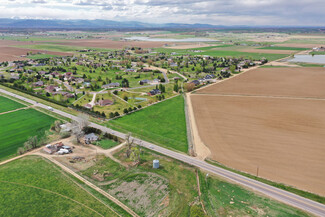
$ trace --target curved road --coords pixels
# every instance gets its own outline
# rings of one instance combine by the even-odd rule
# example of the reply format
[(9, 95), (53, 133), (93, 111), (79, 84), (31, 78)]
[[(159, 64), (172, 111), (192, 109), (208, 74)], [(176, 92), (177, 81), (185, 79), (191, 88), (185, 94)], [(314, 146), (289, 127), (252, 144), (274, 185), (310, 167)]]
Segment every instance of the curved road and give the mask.
[[(151, 149), (155, 151), (165, 155), (184, 162), (202, 169), (213, 174), (220, 176), (256, 191), (257, 191), (277, 200), (287, 204), (301, 209), (311, 213), (318, 216), (325, 216), (325, 205), (316, 202), (308, 199), (283, 190), (276, 188), (255, 180), (246, 177), (221, 168), (207, 163), (206, 162), (189, 156), (184, 154), (169, 150), (145, 141), (135, 138), (134, 137), (134, 142), (146, 148)], [(7, 91), (0, 88), (0, 92), (30, 103), (41, 108), (48, 109), (48, 106), (38, 103), (37, 102)], [(90, 126), (97, 128), (105, 132), (110, 133), (122, 138), (126, 138), (126, 134), (113, 130), (104, 126), (99, 125), (91, 122)], [(78, 120), (78, 117), (72, 115), (62, 111), (55, 109), (52, 112), (71, 119), (74, 120)]]

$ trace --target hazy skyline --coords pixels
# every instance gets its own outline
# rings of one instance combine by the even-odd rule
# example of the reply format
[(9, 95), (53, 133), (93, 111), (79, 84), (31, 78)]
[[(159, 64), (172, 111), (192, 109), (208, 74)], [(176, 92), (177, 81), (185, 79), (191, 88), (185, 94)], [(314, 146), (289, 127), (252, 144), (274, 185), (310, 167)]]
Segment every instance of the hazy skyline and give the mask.
[(102, 19), (120, 21), (138, 21), (152, 23), (203, 23), (217, 25), (261, 25), (302, 26), (325, 26), (325, 0), (295, 0), (291, 1), (283, 0), (191, 0), (184, 1), (180, 0), (1, 0), (0, 4), (1, 18), (57, 19)]

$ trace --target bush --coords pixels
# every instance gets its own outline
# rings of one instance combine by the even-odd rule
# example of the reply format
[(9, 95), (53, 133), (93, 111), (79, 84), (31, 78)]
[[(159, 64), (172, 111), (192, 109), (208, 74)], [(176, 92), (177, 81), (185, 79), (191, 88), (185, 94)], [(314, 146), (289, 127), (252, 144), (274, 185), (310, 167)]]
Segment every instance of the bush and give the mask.
[(61, 132), (60, 135), (61, 140), (62, 139), (67, 138), (71, 136), (71, 133), (69, 132)]
[(17, 151), (17, 154), (21, 155), (25, 153), (25, 149), (23, 147), (19, 147)]
[(85, 134), (87, 134), (94, 133), (99, 135), (102, 134), (102, 131), (96, 128), (91, 127), (87, 126), (86, 128), (85, 126), (83, 130)]

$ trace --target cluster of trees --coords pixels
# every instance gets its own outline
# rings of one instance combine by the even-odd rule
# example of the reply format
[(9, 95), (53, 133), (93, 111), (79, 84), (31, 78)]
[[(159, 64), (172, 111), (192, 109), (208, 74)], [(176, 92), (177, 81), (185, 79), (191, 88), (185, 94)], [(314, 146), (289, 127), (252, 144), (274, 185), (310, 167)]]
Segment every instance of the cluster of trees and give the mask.
[(131, 113), (129, 112), (135, 111), (139, 108), (135, 107), (132, 107), (134, 108), (130, 107), (127, 109), (126, 107), (123, 111), (123, 113), (126, 114)]
[(156, 99), (160, 101), (165, 99), (165, 96), (163, 95), (156, 95)]
[(116, 111), (115, 113), (111, 112), (109, 113), (109, 117), (110, 119), (115, 117), (119, 117), (120, 116), (119, 112)]

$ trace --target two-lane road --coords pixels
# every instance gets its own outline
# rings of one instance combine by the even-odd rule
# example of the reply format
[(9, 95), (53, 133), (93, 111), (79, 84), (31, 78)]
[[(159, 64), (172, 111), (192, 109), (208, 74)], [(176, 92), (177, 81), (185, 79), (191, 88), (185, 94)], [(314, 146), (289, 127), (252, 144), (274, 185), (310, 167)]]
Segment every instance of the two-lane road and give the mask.
[[(182, 153), (179, 153), (153, 144), (136, 138), (134, 138), (136, 143), (146, 148), (151, 149), (157, 152), (192, 165), (202, 169), (208, 172), (225, 178), (229, 180), (237, 183), (264, 194), (270, 197), (282, 202), (301, 209), (311, 213), (318, 216), (325, 216), (325, 205), (316, 202), (294, 194), (271, 186), (255, 180), (246, 177), (221, 168), (207, 163), (206, 162), (189, 156)], [(48, 106), (37, 102), (7, 91), (0, 88), (0, 92), (11, 96), (27, 102), (47, 110)], [(92, 122), (89, 126), (97, 128), (105, 132), (111, 133), (119, 137), (124, 138), (126, 137), (126, 134), (116, 131), (101, 125)], [(55, 109), (52, 112), (71, 119), (74, 120), (78, 120), (78, 117), (72, 115), (62, 111)]]

